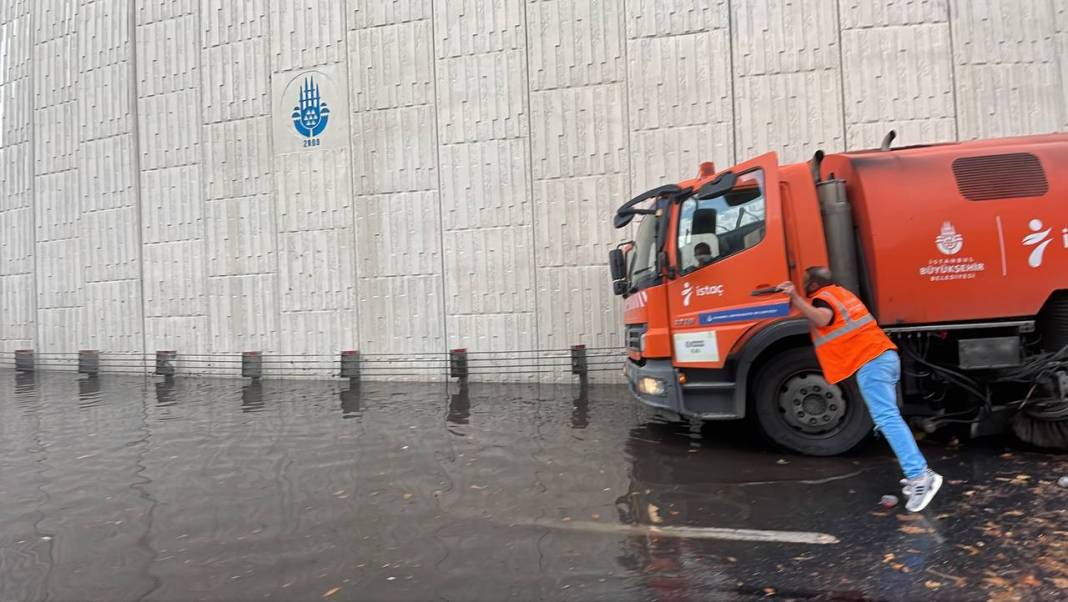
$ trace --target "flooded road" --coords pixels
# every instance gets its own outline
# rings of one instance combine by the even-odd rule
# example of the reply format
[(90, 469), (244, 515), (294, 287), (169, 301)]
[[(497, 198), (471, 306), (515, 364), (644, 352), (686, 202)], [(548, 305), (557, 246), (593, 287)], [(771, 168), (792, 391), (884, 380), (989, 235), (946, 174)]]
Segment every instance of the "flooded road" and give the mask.
[(913, 600), (1054, 599), (1068, 589), (1068, 492), (1054, 482), (1068, 471), (1067, 457), (1009, 451), (995, 445), (924, 445), (924, 451), (948, 483), (923, 516), (877, 506), (880, 495), (897, 492), (897, 467), (881, 441), (873, 441), (848, 457), (816, 459), (770, 452), (739, 424), (699, 428), (664, 422), (636, 405), (623, 388), (604, 386), (472, 385), (468, 393), (442, 384), (366, 383), (357, 391), (344, 382), (174, 380), (104, 375), (93, 381), (67, 374), (20, 375), (0, 370), (0, 599), (303, 600), (685, 600), (724, 599)]

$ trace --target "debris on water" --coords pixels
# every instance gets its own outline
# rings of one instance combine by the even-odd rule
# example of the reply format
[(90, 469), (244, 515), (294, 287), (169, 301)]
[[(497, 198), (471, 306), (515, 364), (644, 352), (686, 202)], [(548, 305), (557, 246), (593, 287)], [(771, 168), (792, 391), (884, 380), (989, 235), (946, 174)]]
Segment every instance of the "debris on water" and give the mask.
[(785, 465), (789, 464), (789, 461), (781, 458), (777, 460), (777, 464), (781, 465)]
[(1064, 488), (1068, 488), (1068, 476), (1063, 476), (1058, 479), (1057, 483), (1060, 487)]
[(879, 504), (883, 507), (888, 509), (892, 508), (898, 505), (899, 501), (898, 497), (894, 495), (885, 495), (881, 497)]

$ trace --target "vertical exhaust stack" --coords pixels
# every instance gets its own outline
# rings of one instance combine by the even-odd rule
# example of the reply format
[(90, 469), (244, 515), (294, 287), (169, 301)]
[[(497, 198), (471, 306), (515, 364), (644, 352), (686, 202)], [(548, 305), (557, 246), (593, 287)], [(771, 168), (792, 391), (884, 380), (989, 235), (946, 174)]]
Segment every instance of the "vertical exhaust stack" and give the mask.
[(832, 173), (830, 179), (821, 180), (820, 165), (824, 155), (822, 151), (817, 151), (812, 160), (812, 172), (816, 187), (824, 229), (829, 263), (829, 267), (840, 285), (857, 295), (861, 295), (857, 260), (856, 243), (853, 218), (847, 195), (845, 180), (835, 179)]

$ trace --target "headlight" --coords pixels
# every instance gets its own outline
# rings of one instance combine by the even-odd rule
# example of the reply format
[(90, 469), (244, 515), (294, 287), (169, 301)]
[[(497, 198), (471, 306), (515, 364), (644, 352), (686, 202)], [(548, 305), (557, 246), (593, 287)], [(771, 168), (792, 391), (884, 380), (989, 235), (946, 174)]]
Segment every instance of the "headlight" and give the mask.
[(640, 334), (639, 345), (639, 352), (643, 354), (644, 354), (646, 346), (646, 334), (642, 334), (641, 336)]
[(660, 396), (665, 393), (665, 385), (663, 380), (650, 377), (642, 377), (638, 383), (638, 390), (645, 395)]

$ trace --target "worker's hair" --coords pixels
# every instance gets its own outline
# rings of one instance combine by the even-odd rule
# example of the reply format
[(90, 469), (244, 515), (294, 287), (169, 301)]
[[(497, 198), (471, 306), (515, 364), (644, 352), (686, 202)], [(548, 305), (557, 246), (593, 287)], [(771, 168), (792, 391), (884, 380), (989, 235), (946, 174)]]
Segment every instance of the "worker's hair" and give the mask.
[(824, 287), (836, 284), (831, 271), (826, 266), (814, 266), (806, 269), (805, 273), (806, 275), (805, 282), (807, 290), (814, 291)]

